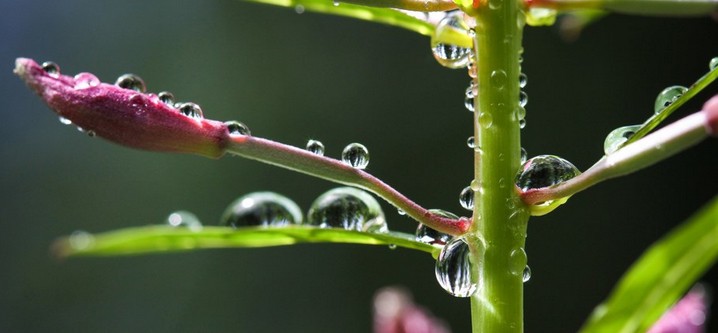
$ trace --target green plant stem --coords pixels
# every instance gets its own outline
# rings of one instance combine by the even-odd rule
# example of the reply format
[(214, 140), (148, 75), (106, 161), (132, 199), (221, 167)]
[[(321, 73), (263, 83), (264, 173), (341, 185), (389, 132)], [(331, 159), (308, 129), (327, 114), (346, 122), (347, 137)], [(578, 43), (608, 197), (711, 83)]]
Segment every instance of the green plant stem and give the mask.
[(676, 17), (685, 16), (696, 16), (709, 15), (718, 8), (718, 4), (713, 0), (526, 0), (527, 7), (550, 8), (565, 11), (587, 9), (597, 9), (626, 14), (637, 15), (660, 16), (672, 16)]
[(478, 68), (475, 82), (478, 86), (478, 96), (475, 103), (474, 128), (478, 143), (475, 155), (475, 195), (474, 220), (467, 241), (472, 249), (471, 258), (474, 265), (474, 273), (480, 285), (477, 291), (471, 298), (473, 332), (523, 332), (523, 284), (522, 273), (527, 261), (524, 250), (528, 213), (514, 191), (513, 180), (520, 165), (520, 129), (517, 116), (519, 93), (520, 58), (524, 14), (516, 0), (489, 0), (488, 6), (481, 8), (475, 13), (477, 24), (474, 40), (475, 50), (474, 58)]

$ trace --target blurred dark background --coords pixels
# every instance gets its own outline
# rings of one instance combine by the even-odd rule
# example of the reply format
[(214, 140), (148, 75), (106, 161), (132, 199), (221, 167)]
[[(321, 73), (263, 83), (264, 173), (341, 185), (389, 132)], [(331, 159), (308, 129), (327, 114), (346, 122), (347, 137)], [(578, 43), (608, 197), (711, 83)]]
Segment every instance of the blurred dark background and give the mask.
[[(55, 261), (47, 251), (53, 239), (79, 229), (95, 232), (161, 222), (172, 210), (183, 209), (196, 213), (206, 224), (215, 224), (227, 204), (242, 194), (263, 189), (288, 195), (306, 210), (314, 198), (335, 185), (237, 157), (211, 160), (193, 156), (139, 152), (94, 139), (58, 122), (57, 117), (11, 73), (17, 56), (56, 61), (67, 75), (89, 70), (108, 83), (127, 71), (143, 76), (150, 91), (171, 90), (179, 100), (199, 102), (210, 119), (243, 121), (257, 135), (302, 147), (309, 138), (323, 140), (329, 156), (338, 156), (344, 144), (363, 142), (371, 151), (370, 171), (424, 206), (466, 214), (458, 204), (458, 193), (472, 178), (472, 155), (465, 143), (472, 130), (470, 113), (463, 108), (463, 93), (469, 81), (465, 71), (441, 68), (430, 54), (428, 38), (397, 28), (355, 20), (229, 0), (179, 1), (20, 1), (0, 0), (0, 90), (4, 104), (0, 126), (0, 218), (3, 232), (0, 237), (0, 331), (5, 332), (368, 332), (371, 328), (371, 298), (376, 289), (389, 285), (406, 285), (417, 300), (449, 323), (456, 333), (470, 330), (469, 301), (448, 296), (435, 282), (432, 258), (422, 253), (383, 247), (327, 244), (257, 249), (210, 250), (191, 253)], [(708, 18), (680, 19), (641, 18), (613, 15), (586, 29), (577, 42), (562, 41), (555, 27), (526, 28), (523, 71), (528, 74), (528, 124), (522, 136), (529, 155), (558, 154), (584, 170), (602, 155), (603, 137), (615, 127), (639, 123), (651, 114), (655, 97), (666, 85), (689, 85), (708, 70), (708, 61), (718, 54), (718, 23)], [(633, 176), (607, 182), (576, 196), (552, 214), (531, 220), (527, 250), (534, 277), (525, 285), (526, 332), (575, 332), (596, 304), (602, 301), (626, 268), (649, 245), (712, 198), (718, 184), (718, 141), (711, 140)], [(391, 229), (412, 232), (415, 223), (384, 206)], [(718, 88), (714, 84), (674, 118), (698, 109)], [(703, 280), (716, 287), (718, 273), (714, 267)], [(718, 330), (715, 317), (710, 329)]]

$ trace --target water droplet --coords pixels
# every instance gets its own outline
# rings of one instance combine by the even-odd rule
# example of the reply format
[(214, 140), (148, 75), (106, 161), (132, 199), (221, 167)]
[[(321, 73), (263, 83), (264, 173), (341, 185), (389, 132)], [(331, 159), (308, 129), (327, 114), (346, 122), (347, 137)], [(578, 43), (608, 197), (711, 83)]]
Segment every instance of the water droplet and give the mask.
[(338, 4), (340, 4), (338, 0), (333, 0), (333, 5), (336, 7), (340, 5)]
[(493, 10), (497, 10), (501, 8), (502, 6), (503, 1), (501, 0), (489, 0), (489, 8)]
[(524, 88), (527, 84), (527, 75), (524, 73), (520, 73), (519, 78), (519, 86), (520, 88)]
[(282, 195), (272, 192), (253, 192), (240, 197), (230, 204), (223, 214), (220, 221), (220, 225), (236, 228), (257, 226), (270, 227), (280, 227), (302, 223), (302, 213), (299, 207), (290, 199)]
[(182, 227), (187, 228), (193, 231), (197, 231), (202, 229), (202, 225), (196, 215), (190, 212), (186, 211), (177, 211), (170, 214), (167, 219), (167, 222), (170, 226), (178, 228)]
[(476, 191), (480, 191), (481, 187), (481, 183), (476, 179), (475, 179), (471, 181), (470, 186), (471, 189), (476, 192)]
[(390, 250), (395, 250), (397, 247), (397, 245), (395, 244), (389, 244), (388, 247)]
[(655, 113), (657, 114), (673, 103), (685, 93), (688, 89), (682, 86), (671, 86), (666, 88), (658, 94), (655, 102), (654, 109)]
[(493, 70), (490, 76), (490, 83), (492, 87), (498, 90), (500, 90), (504, 88), (507, 81), (507, 75), (505, 71), (501, 70)]
[(459, 201), (460, 205), (465, 209), (469, 210), (473, 210), (474, 206), (474, 190), (472, 190), (471, 186), (467, 186), (460, 192)]
[(469, 247), (462, 238), (455, 238), (447, 243), (442, 249), (437, 260), (435, 268), (435, 273), (437, 280), (443, 289), (455, 297), (469, 297), (474, 294), (477, 289), (477, 284), (472, 279)]
[(484, 128), (487, 129), (491, 127), (493, 123), (493, 119), (492, 115), (488, 112), (481, 112), (478, 120), (480, 125)]
[(59, 65), (51, 61), (46, 61), (41, 64), (42, 69), (47, 73), (50, 77), (57, 78), (60, 76), (60, 69)]
[(74, 232), (68, 237), (69, 245), (75, 250), (84, 250), (88, 248), (94, 244), (95, 240), (94, 236), (90, 233), (83, 231), (79, 230)]
[(528, 101), (528, 96), (524, 91), (520, 91), (519, 98), (519, 105), (520, 107), (524, 107), (527, 105)]
[(629, 126), (624, 126), (616, 129), (610, 132), (607, 136), (604, 142), (604, 152), (607, 156), (617, 150), (641, 128), (641, 125), (631, 125)]
[(452, 13), (443, 18), (438, 24), (431, 39), (431, 44), (432, 52), (436, 60), (443, 66), (450, 68), (459, 68), (466, 67), (469, 63), (472, 51), (470, 47), (455, 44), (456, 40), (468, 39), (468, 26), (463, 19), (462, 14)]
[(80, 73), (74, 76), (75, 83), (74, 88), (77, 89), (84, 89), (98, 86), (100, 84), (100, 80), (94, 75), (90, 73)]
[(520, 129), (524, 129), (526, 125), (526, 119), (520, 119), (519, 122), (519, 127)]
[(89, 130), (85, 133), (90, 137), (94, 137), (96, 136), (96, 132), (92, 130)]
[(146, 93), (146, 86), (143, 80), (138, 76), (134, 74), (124, 74), (119, 77), (114, 84), (121, 88), (134, 90), (142, 93)]
[(343, 151), (341, 157), (342, 161), (346, 164), (358, 169), (365, 169), (369, 162), (369, 153), (367, 149), (364, 145), (357, 143), (353, 143), (346, 146)]
[(312, 153), (321, 156), (323, 156), (325, 151), (325, 147), (324, 147), (323, 143), (317, 140), (308, 140), (307, 144), (306, 145), (306, 150), (307, 150)]
[(527, 158), (527, 152), (522, 146), (520, 154), (520, 161), (522, 165), (526, 162)]
[(385, 232), (387, 229), (384, 214), (379, 204), (374, 197), (364, 191), (349, 187), (340, 187), (328, 191), (319, 196), (312, 204), (307, 215), (307, 224), (318, 226), (322, 228), (341, 228), (347, 230), (351, 230), (373, 232)]
[(184, 103), (180, 104), (178, 108), (180, 113), (191, 118), (197, 119), (199, 120), (203, 119), (203, 114), (202, 110), (199, 105), (195, 104), (196, 103), (186, 102), (188, 103)]
[(525, 251), (521, 246), (511, 251), (509, 255), (509, 267), (510, 273), (516, 276), (522, 275), (527, 263), (527, 255)]
[[(426, 244), (437, 245), (445, 245), (450, 239), (451, 241), (452, 236), (435, 230), (423, 224), (419, 224), (415, 232), (415, 237), (416, 241), (421, 242)], [(441, 211), (439, 210), (431, 210), (438, 214), (439, 213), (435, 211)], [(453, 214), (446, 212), (447, 213), (453, 215)], [(454, 215), (455, 218), (459, 218), (457, 217)]]
[(296, 5), (295, 8), (295, 12), (298, 14), (303, 14), (305, 11), (305, 7), (302, 5)]
[(523, 191), (534, 188), (540, 188), (555, 185), (561, 183), (577, 176), (581, 173), (575, 166), (568, 161), (557, 156), (551, 155), (542, 155), (531, 158), (523, 164), (518, 173), (515, 180), (517, 186)]
[(709, 68), (711, 71), (716, 69), (717, 67), (718, 69), (718, 57), (715, 57), (711, 59), (709, 63)]
[(505, 188), (506, 184), (506, 179), (504, 178), (500, 178), (498, 182), (499, 187), (501, 188)]
[(246, 136), (251, 135), (250, 129), (244, 124), (240, 122), (236, 121), (226, 121), (225, 124), (230, 135), (242, 135)]
[(159, 100), (170, 107), (174, 108), (175, 106), (175, 98), (173, 94), (170, 92), (165, 91), (161, 92), (157, 95)]
[(60, 123), (61, 123), (65, 125), (71, 125), (72, 123), (72, 121), (68, 119), (61, 116), (59, 116), (59, 119)]
[(467, 140), (467, 146), (472, 149), (473, 149), (477, 146), (475, 144), (475, 140), (474, 136), (470, 136)]
[(522, 273), (522, 280), (524, 283), (529, 281), (531, 277), (531, 270), (529, 266), (527, 264), (524, 269)]
[(405, 211), (401, 209), (397, 209), (397, 214), (403, 216), (407, 215), (406, 214), (406, 212)]
[(472, 97), (466, 96), (464, 100), (464, 105), (466, 109), (470, 112), (474, 112), (475, 110), (474, 101), (474, 97)]

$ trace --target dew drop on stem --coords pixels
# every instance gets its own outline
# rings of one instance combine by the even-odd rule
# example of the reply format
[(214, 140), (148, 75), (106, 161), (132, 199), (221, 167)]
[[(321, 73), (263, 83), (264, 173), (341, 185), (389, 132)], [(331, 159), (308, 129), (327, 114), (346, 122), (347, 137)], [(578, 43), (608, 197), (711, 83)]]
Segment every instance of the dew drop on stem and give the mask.
[(42, 69), (51, 77), (56, 78), (60, 77), (60, 69), (59, 65), (51, 61), (46, 61), (41, 64)]
[(524, 88), (527, 84), (527, 75), (524, 73), (520, 73), (519, 78), (519, 86), (520, 88)]
[(431, 46), (432, 52), (435, 58), (442, 66), (454, 69), (465, 67), (469, 64), (472, 52), (471, 47), (465, 47), (457, 44), (456, 39), (468, 39), (468, 25), (464, 22), (462, 14), (456, 13), (450, 13), (439, 22), (431, 39)]
[(522, 273), (522, 281), (525, 283), (529, 281), (531, 277), (531, 270), (529, 266), (527, 264), (524, 269)]
[(323, 156), (325, 151), (325, 147), (324, 147), (323, 143), (317, 140), (313, 140), (309, 139), (306, 145), (306, 150), (314, 154), (321, 156)]
[(471, 186), (466, 186), (460, 193), (459, 198), (459, 202), (462, 207), (467, 210), (473, 210), (474, 206), (474, 195), (475, 193)]
[(436, 262), (435, 273), (438, 282), (442, 288), (450, 294), (456, 297), (469, 297), (475, 293), (478, 288), (477, 283), (472, 280), (469, 245), (461, 238), (454, 238), (443, 247)]
[(260, 226), (265, 227), (281, 227), (296, 224), (301, 224), (303, 215), (300, 209), (294, 201), (280, 194), (272, 192), (253, 192), (240, 197), (230, 204), (223, 214), (220, 221), (220, 225), (236, 228)]
[(631, 125), (629, 126), (624, 126), (616, 129), (610, 132), (607, 136), (604, 142), (604, 153), (608, 155), (616, 151), (640, 129), (642, 125)]
[(133, 90), (143, 93), (147, 92), (146, 91), (146, 86), (143, 80), (138, 76), (134, 74), (123, 74), (116, 80), (115, 85), (121, 88)]
[(519, 94), (519, 105), (520, 107), (524, 107), (527, 105), (528, 101), (528, 96), (522, 89)]
[(364, 191), (349, 187), (340, 187), (328, 191), (319, 196), (312, 204), (307, 215), (307, 224), (317, 226), (323, 228), (338, 228), (349, 230), (383, 233), (389, 231), (386, 223), (384, 214), (379, 204), (374, 197)]
[(188, 117), (193, 118), (199, 120), (203, 119), (203, 113), (201, 107), (195, 103), (187, 102), (188, 103), (184, 103), (180, 104), (178, 108), (180, 113)]
[(711, 71), (717, 68), (718, 68), (718, 57), (715, 57), (711, 59), (709, 63), (709, 68)]
[(581, 173), (575, 166), (565, 159), (552, 155), (541, 155), (532, 158), (523, 164), (518, 173), (515, 180), (516, 185), (523, 191), (535, 188), (539, 188), (551, 186), (558, 184), (573, 178)]
[(509, 255), (509, 264), (508, 266), (511, 274), (517, 276), (522, 275), (527, 263), (527, 255), (523, 247), (518, 247), (520, 248), (513, 249)]
[[(451, 235), (440, 232), (423, 224), (420, 223), (417, 228), (415, 232), (415, 239), (420, 242), (433, 245), (444, 245), (452, 239)], [(430, 209), (429, 212), (436, 215), (447, 218), (454, 219), (459, 219), (458, 216), (450, 212), (439, 209)]]
[(236, 121), (226, 121), (225, 124), (230, 135), (244, 135), (246, 136), (251, 135), (250, 129), (244, 124), (240, 122)]
[(467, 146), (472, 149), (474, 149), (476, 147), (475, 140), (474, 136), (469, 136), (467, 140)]
[(341, 157), (344, 163), (358, 169), (365, 169), (369, 162), (369, 154), (368, 150), (364, 145), (357, 143), (353, 143), (346, 146), (343, 151)]
[(72, 121), (71, 120), (61, 116), (58, 117), (60, 118), (58, 118), (60, 122), (61, 123), (65, 125), (71, 125), (72, 123)]
[(202, 229), (202, 225), (196, 215), (190, 212), (186, 211), (176, 211), (167, 216), (167, 224), (173, 227), (178, 228), (186, 228), (195, 231)]
[(157, 95), (159, 100), (168, 106), (174, 108), (175, 106), (175, 99), (174, 95), (170, 92), (166, 91), (162, 91)]
[(655, 113), (658, 114), (681, 97), (688, 89), (682, 86), (670, 86), (661, 91), (658, 95), (655, 102), (654, 109)]

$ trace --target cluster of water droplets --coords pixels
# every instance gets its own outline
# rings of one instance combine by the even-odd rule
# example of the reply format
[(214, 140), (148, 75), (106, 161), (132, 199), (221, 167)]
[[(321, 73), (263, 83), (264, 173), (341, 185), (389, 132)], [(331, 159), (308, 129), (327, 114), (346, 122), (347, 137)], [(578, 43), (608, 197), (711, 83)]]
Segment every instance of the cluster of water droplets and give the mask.
[(312, 204), (307, 214), (307, 224), (324, 228), (339, 228), (347, 230), (382, 233), (388, 232), (388, 228), (386, 222), (384, 214), (379, 204), (374, 197), (363, 191), (355, 188), (347, 187), (340, 187), (328, 191), (319, 196)]

